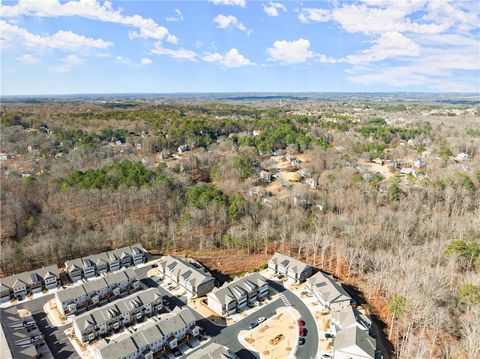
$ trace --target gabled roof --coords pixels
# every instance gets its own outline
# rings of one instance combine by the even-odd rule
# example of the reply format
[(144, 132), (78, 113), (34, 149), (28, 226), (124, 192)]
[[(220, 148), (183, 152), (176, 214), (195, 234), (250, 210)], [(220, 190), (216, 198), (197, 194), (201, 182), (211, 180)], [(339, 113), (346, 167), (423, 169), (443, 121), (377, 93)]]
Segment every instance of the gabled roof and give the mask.
[(40, 282), (46, 278), (50, 277), (52, 275), (59, 276), (58, 266), (54, 265), (49, 266), (45, 267), (31, 271), (23, 272), (18, 274), (14, 274), (10, 276), (3, 278), (0, 281), (2, 285), (8, 288), (12, 288), (16, 285), (28, 286), (34, 283)]
[(206, 296), (211, 297), (215, 297), (217, 301), (224, 305), (227, 304), (233, 300), (238, 299), (246, 294), (251, 292), (257, 288), (262, 286), (266, 284), (266, 279), (259, 274), (260, 273), (255, 272), (245, 276), (241, 278), (235, 278), (232, 282), (226, 283), (221, 287), (217, 289), (215, 289)]
[(189, 354), (188, 358), (191, 359), (235, 359), (239, 358), (226, 347), (216, 343), (210, 341), (210, 343), (195, 351)]
[(56, 292), (55, 295), (59, 300), (61, 303), (78, 298), (87, 294), (87, 293), (83, 285), (78, 285), (80, 286), (76, 286), (63, 289)]
[(352, 299), (350, 296), (340, 284), (334, 280), (332, 276), (325, 274), (321, 272), (317, 272), (316, 274), (306, 280), (310, 284), (315, 292), (320, 293), (324, 299), (330, 303), (333, 303), (345, 301), (351, 301)]
[(341, 330), (346, 329), (356, 325), (361, 329), (367, 331), (371, 326), (371, 321), (369, 317), (361, 313), (356, 309), (350, 306), (349, 306), (338, 312), (332, 312), (332, 318), (340, 327)]
[(334, 340), (334, 352), (356, 353), (360, 352), (364, 357), (375, 358), (375, 352), (376, 348), (375, 339), (370, 336), (364, 331), (355, 326), (350, 328), (339, 331), (336, 336)]
[(191, 262), (185, 259), (174, 256), (167, 256), (165, 267), (172, 273), (174, 277), (181, 277), (193, 287), (199, 286), (200, 284), (208, 282), (214, 280), (210, 273), (201, 266), (195, 262)]
[(307, 270), (311, 267), (305, 263), (299, 260), (286, 255), (281, 253), (276, 252), (272, 257), (269, 262), (286, 267), (294, 272), (299, 274)]
[(150, 288), (136, 293), (124, 298), (119, 299), (104, 306), (93, 309), (76, 317), (74, 321), (79, 328), (83, 330), (87, 329), (92, 325), (98, 324), (109, 321), (114, 318), (127, 313), (137, 307), (130, 304), (135, 303), (139, 306), (152, 303), (162, 296), (158, 288)]

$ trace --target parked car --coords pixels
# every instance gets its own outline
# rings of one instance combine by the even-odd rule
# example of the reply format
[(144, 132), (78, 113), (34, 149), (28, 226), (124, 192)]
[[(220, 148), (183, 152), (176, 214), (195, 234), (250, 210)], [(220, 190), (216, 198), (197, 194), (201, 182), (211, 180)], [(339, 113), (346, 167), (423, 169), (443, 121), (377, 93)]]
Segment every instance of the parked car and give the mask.
[(323, 354), (322, 353), (321, 359), (330, 359), (333, 357), (329, 354), (325, 354), (327, 353)]
[(173, 355), (176, 357), (181, 357), (182, 355), (182, 354), (178, 349), (174, 349), (173, 351)]
[(298, 341), (298, 345), (300, 345), (300, 346), (305, 344), (305, 338), (303, 337), (299, 337)]
[(303, 337), (305, 334), (305, 332), (304, 327), (299, 327), (299, 336)]
[(257, 323), (259, 324), (265, 321), (267, 319), (264, 317), (260, 317), (257, 319)]
[(252, 322), (249, 327), (249, 329), (253, 329), (257, 327), (259, 324), (258, 322)]
[(301, 319), (300, 318), (297, 322), (298, 325), (302, 327), (305, 326), (305, 321)]
[(333, 334), (331, 333), (326, 333), (324, 334), (325, 338), (329, 339), (333, 338)]

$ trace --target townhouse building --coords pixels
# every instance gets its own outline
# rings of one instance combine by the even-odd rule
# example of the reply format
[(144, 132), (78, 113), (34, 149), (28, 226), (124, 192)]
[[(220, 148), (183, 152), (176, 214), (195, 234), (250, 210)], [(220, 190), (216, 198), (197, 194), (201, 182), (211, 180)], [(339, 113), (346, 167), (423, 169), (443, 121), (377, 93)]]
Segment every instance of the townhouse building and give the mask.
[(158, 353), (164, 353), (181, 345), (184, 340), (198, 336), (200, 328), (196, 324), (196, 319), (192, 309), (188, 308), (181, 309), (176, 307), (171, 316), (165, 319), (158, 320), (127, 337), (117, 341), (112, 340), (107, 344), (103, 345), (99, 345), (94, 349), (95, 359), (103, 359), (122, 358), (135, 359), (139, 358), (146, 359), (151, 359), (158, 357)]
[(370, 318), (352, 306), (348, 306), (340, 311), (332, 312), (331, 317), (331, 328), (334, 335), (339, 331), (353, 327), (357, 327), (361, 330), (365, 332), (370, 334), (372, 326), (372, 322)]
[(142, 321), (146, 318), (154, 316), (161, 312), (163, 308), (163, 297), (157, 288), (151, 288), (138, 292), (122, 299), (119, 299), (107, 305), (92, 310), (78, 316), (73, 322), (72, 327), (77, 338), (84, 344), (96, 339), (106, 336), (118, 331), (122, 328)]
[(159, 275), (163, 276), (182, 288), (187, 292), (187, 296), (192, 297), (200, 297), (205, 295), (213, 289), (215, 285), (215, 280), (211, 274), (202, 266), (198, 262), (173, 256), (168, 256), (159, 262), (158, 267)]
[(109, 272), (119, 271), (122, 268), (127, 268), (133, 265), (137, 265), (145, 262), (145, 249), (139, 244), (128, 246), (114, 250), (66, 261), (65, 264), (65, 269), (73, 283), (83, 278), (90, 278)]
[(277, 252), (271, 258), (268, 263), (268, 267), (269, 271), (273, 274), (278, 274), (282, 275), (288, 279), (293, 281), (297, 283), (304, 282), (308, 278), (314, 274), (315, 270), (314, 268), (299, 260)]
[(130, 268), (114, 273), (108, 275), (104, 277), (58, 291), (55, 295), (55, 302), (60, 313), (64, 316), (71, 315), (96, 305), (110, 301), (138, 290), (141, 286), (139, 281), (136, 278), (136, 273)]
[(336, 311), (340, 311), (350, 306), (353, 302), (351, 297), (339, 283), (335, 281), (333, 277), (322, 272), (318, 272), (307, 280), (306, 287), (313, 295), (323, 307), (325, 310)]
[(0, 279), (0, 302), (5, 302), (14, 299), (20, 300), (25, 298), (27, 295), (41, 292), (45, 290), (53, 289), (59, 287), (61, 283), (59, 275), (59, 271), (56, 265), (50, 265), (52, 266), (45, 267), (35, 270), (12, 275), (4, 278)]
[(189, 359), (236, 359), (240, 358), (235, 354), (226, 347), (216, 343), (212, 342), (201, 348), (197, 350), (188, 356)]
[(207, 304), (213, 311), (222, 316), (227, 316), (240, 311), (250, 304), (267, 296), (269, 291), (269, 287), (265, 278), (258, 273), (253, 273), (240, 278), (234, 279), (232, 282), (226, 283), (221, 287), (213, 290), (213, 291), (207, 294)]
[(339, 331), (334, 339), (333, 346), (333, 357), (336, 359), (372, 359), (376, 358), (376, 346), (375, 339), (368, 335), (367, 333), (356, 326), (352, 326), (352, 327)]

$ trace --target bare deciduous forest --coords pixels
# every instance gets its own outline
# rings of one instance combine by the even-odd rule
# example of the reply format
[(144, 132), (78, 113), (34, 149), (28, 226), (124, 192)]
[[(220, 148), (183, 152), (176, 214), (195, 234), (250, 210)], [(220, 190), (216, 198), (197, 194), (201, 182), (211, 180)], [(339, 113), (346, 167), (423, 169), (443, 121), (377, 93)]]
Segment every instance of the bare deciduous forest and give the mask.
[[(356, 288), (375, 316), (385, 323), (385, 333), (393, 346), (396, 358), (479, 358), (480, 348), (480, 108), (465, 104), (380, 102), (376, 101), (217, 101), (186, 100), (54, 101), (2, 103), (1, 111), (1, 271), (6, 275), (140, 241), (148, 249), (165, 253), (185, 249), (201, 252), (232, 250), (223, 253), (270, 254), (279, 249), (304, 259)], [(261, 181), (262, 170), (273, 175), (273, 181)]]

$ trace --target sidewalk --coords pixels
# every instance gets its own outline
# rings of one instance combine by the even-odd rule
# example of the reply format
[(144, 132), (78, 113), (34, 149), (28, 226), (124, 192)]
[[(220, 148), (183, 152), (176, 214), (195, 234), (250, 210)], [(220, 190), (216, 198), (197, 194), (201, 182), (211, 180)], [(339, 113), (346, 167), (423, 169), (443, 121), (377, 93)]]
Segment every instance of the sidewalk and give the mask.
[(66, 319), (68, 320), (63, 319), (57, 308), (54, 298), (46, 303), (45, 304), (43, 308), (43, 309), (46, 314), (52, 325), (58, 327), (63, 326), (71, 322), (71, 320)]

